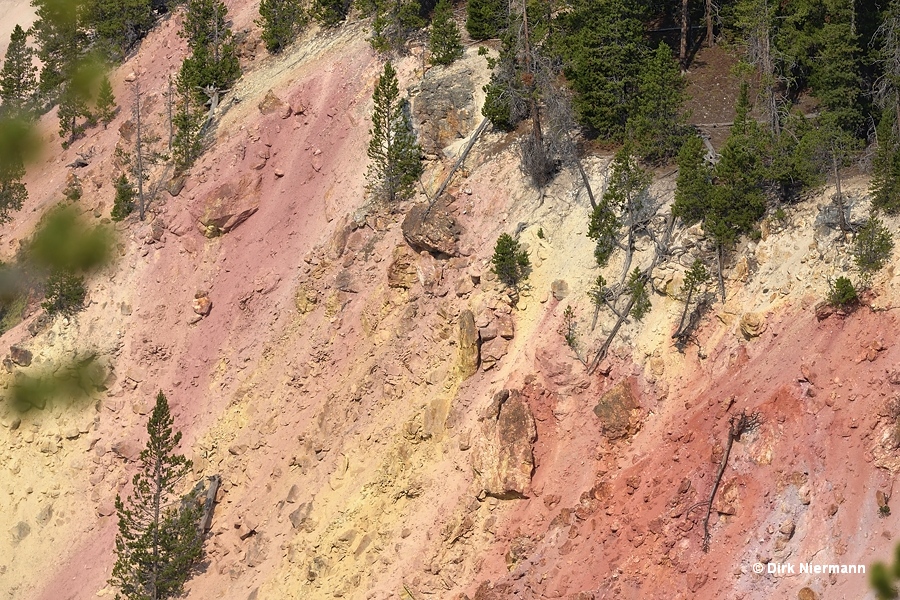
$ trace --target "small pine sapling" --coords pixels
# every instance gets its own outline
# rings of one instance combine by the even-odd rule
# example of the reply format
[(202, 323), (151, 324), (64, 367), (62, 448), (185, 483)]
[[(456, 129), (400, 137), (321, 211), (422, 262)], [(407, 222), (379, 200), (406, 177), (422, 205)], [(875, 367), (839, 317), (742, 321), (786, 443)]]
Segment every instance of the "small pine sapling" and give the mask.
[(520, 248), (520, 243), (507, 233), (500, 235), (496, 243), (494, 253), (491, 260), (492, 264), (492, 272), (496, 274), (499, 280), (510, 288), (517, 289), (521, 281), (527, 279), (530, 268), (530, 261), (527, 252)]
[(108, 77), (104, 76), (101, 80), (95, 107), (97, 118), (102, 122), (105, 130), (114, 117), (117, 109), (117, 108), (111, 85)]

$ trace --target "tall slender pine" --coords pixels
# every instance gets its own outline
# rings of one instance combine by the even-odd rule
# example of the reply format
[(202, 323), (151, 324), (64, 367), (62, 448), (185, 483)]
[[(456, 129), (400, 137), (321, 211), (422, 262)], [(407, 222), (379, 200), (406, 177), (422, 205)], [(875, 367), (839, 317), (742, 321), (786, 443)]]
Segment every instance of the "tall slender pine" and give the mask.
[(371, 137), (367, 153), (371, 161), (367, 175), (369, 189), (374, 197), (390, 205), (413, 196), (415, 182), (424, 170), (421, 161), (421, 148), (417, 142), (409, 114), (408, 103), (405, 99), (401, 99), (396, 72), (389, 60), (376, 85), (373, 96), (374, 106), (372, 121)]

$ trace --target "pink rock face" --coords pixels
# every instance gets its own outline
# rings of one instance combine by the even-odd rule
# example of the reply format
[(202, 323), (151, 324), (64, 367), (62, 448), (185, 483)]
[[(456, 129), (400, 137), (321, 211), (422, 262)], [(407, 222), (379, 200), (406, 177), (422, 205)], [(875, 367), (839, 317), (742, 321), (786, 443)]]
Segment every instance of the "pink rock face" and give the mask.
[(503, 498), (519, 498), (528, 496), (534, 465), (533, 445), (537, 437), (535, 422), (530, 408), (517, 390), (503, 390), (495, 395), (481, 428), (481, 438), (477, 440), (473, 460), (480, 486), (487, 495)]

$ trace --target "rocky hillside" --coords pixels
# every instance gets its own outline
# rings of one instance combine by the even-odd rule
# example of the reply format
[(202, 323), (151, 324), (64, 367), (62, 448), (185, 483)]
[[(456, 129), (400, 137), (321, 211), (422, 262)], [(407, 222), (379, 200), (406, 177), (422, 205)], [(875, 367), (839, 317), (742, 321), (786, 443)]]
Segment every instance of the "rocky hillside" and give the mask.
[[(849, 270), (848, 245), (828, 220), (829, 188), (763, 225), (761, 240), (743, 243), (727, 265), (727, 302), (713, 304), (683, 353), (671, 343), (684, 304), (676, 297), (694, 256), (712, 256), (699, 229), (675, 229), (671, 259), (655, 273), (651, 314), (624, 326), (602, 367), (590, 376), (560, 333), (567, 306), (574, 310), (581, 353), (596, 351), (616, 321), (602, 312), (594, 331), (588, 291), (597, 273), (586, 229), (590, 205), (574, 174), (564, 171), (541, 193), (520, 175), (513, 134), (488, 132), (476, 143), (447, 196), (427, 212), (414, 201), (393, 212), (367, 205), (364, 178), (372, 88), (381, 66), (361, 22), (333, 32), (311, 31), (280, 58), (267, 57), (254, 24), (256, 4), (229, 1), (245, 73), (219, 107), (214, 144), (180, 184), (161, 190), (144, 223), (130, 219), (118, 225), (118, 260), (89, 282), (89, 306), (74, 317), (48, 321), (37, 308), (0, 340), (10, 355), (5, 383), (16, 373), (38, 374), (87, 357), (102, 367), (88, 403), (19, 413), (0, 406), (0, 598), (82, 600), (115, 595), (107, 583), (115, 557), (114, 496), (127, 493), (157, 390), (167, 394), (197, 481), (222, 476), (202, 569), (188, 583), (187, 598), (495, 599), (868, 598), (868, 578), (857, 574), (754, 574), (754, 563), (867, 564), (893, 556), (893, 516), (880, 517), (900, 464), (897, 433), (900, 350), (896, 312), (900, 297), (893, 263), (877, 277), (862, 306), (852, 312), (817, 310), (830, 278)], [(41, 123), (47, 154), (28, 171), (29, 203), (2, 233), (2, 254), (9, 259), (74, 173), (84, 185), (83, 212), (100, 221), (110, 212), (115, 147), (131, 144), (130, 112), (123, 109), (107, 129), (95, 128), (72, 148), (60, 151), (52, 112)], [(436, 188), (479, 123), (486, 65), (473, 46), (459, 64), (422, 73), (416, 56), (398, 63), (428, 158), (424, 186)], [(141, 78), (151, 127), (161, 128), (166, 81), (185, 53), (177, 14), (158, 26), (112, 78), (116, 96), (124, 105), (130, 80)], [(533, 263), (528, 288), (514, 300), (489, 269), (494, 243), (500, 233), (517, 233)], [(734, 442), (710, 518), (710, 553), (702, 551), (704, 509), (728, 440), (729, 422), (744, 410), (760, 422)], [(663, 215), (673, 196), (673, 173), (661, 170), (651, 189)], [(585, 163), (595, 187), (601, 190), (610, 156), (596, 155)], [(79, 153), (90, 158), (87, 167), (67, 167)], [(849, 186), (863, 197), (868, 181), (858, 178)], [(636, 260), (649, 260), (650, 242), (642, 242)]]

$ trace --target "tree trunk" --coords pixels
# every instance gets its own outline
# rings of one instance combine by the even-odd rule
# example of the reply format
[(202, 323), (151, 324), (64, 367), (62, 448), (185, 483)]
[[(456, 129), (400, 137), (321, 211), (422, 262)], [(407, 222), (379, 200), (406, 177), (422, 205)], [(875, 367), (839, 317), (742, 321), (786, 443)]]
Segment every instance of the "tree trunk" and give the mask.
[(680, 47), (679, 57), (683, 68), (687, 68), (687, 60), (689, 41), (689, 33), (690, 29), (689, 24), (689, 0), (682, 0), (681, 7), (681, 24)]
[(714, 47), (714, 42), (713, 11), (712, 0), (706, 0), (706, 12), (705, 16), (707, 33), (706, 34), (707, 39), (706, 40), (708, 47)]
[(142, 222), (145, 218), (145, 200), (143, 184), (144, 180), (143, 155), (141, 120), (141, 91), (139, 81), (135, 80), (134, 85), (133, 115), (135, 122), (135, 175), (137, 180), (139, 208), (139, 217)]
[(174, 134), (173, 127), (173, 107), (174, 97), (171, 73), (168, 77), (167, 104), (168, 132), (168, 148), (171, 152)]
[(726, 298), (726, 294), (723, 274), (724, 262), (724, 249), (722, 243), (717, 243), (716, 247), (717, 259), (717, 267), (718, 287), (719, 295), (724, 305)]
[(847, 232), (849, 229), (844, 212), (844, 205), (842, 195), (842, 191), (840, 173), (837, 157), (837, 150), (832, 146), (832, 157), (833, 175), (835, 180), (836, 190), (836, 201), (839, 214), (839, 223), (842, 232)]

